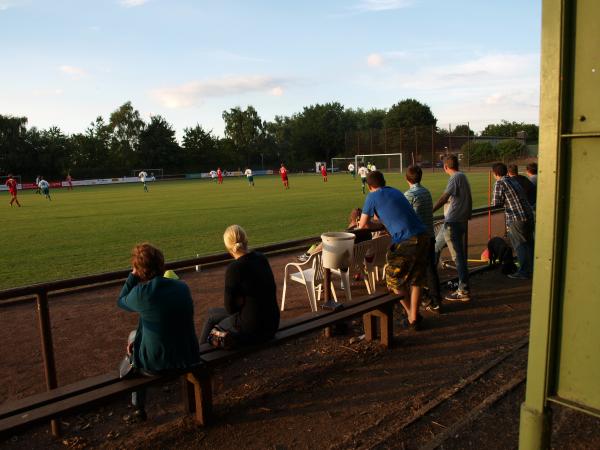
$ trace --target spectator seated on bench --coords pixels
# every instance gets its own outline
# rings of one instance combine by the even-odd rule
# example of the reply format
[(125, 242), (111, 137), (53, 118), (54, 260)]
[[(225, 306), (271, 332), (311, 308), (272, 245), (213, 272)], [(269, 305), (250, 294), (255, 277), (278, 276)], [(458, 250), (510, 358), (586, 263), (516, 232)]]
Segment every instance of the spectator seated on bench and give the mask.
[[(195, 331), (193, 319), (193, 304), (189, 288), (183, 281), (163, 277), (164, 269), (164, 256), (160, 250), (148, 243), (141, 243), (132, 249), (132, 269), (120, 294), (117, 305), (128, 312), (136, 312), (140, 315), (138, 328), (130, 333), (127, 348), (127, 352), (134, 371), (142, 375), (154, 375), (180, 371), (200, 364), (199, 346)], [(145, 420), (145, 388), (132, 392), (132, 404), (135, 409), (133, 416), (135, 420)]]
[[(354, 243), (357, 244), (372, 239), (372, 234), (370, 230), (357, 228), (362, 212), (361, 208), (355, 208), (350, 212), (349, 221), (346, 231), (356, 235)], [(320, 242), (312, 245), (307, 251), (307, 252), (297, 257), (300, 262), (304, 262), (308, 260), (310, 256), (321, 251), (322, 249), (322, 243)]]
[[(226, 249), (235, 259), (227, 268), (225, 278), (224, 301), (224, 308), (211, 308), (208, 312), (208, 318), (203, 328), (200, 338), (201, 343), (209, 342), (216, 346), (222, 346), (227, 347), (239, 345), (260, 343), (271, 339), (278, 329), (280, 316), (276, 296), (276, 288), (273, 274), (269, 263), (266, 257), (260, 253), (248, 250), (248, 241), (245, 231), (238, 225), (232, 225), (226, 229), (223, 237)], [(216, 327), (229, 342), (219, 345), (212, 338), (211, 331)]]

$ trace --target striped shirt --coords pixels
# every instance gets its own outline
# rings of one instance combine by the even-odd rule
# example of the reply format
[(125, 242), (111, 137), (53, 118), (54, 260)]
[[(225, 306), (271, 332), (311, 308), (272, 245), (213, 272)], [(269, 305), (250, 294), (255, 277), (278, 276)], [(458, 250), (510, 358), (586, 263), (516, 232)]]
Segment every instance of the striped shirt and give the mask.
[(416, 183), (409, 188), (404, 194), (419, 218), (424, 225), (429, 235), (434, 237), (433, 218), (433, 208), (432, 197), (430, 191), (418, 183)]
[(517, 221), (526, 221), (533, 220), (533, 211), (526, 197), (525, 193), (517, 181), (512, 179), (508, 176), (504, 176), (495, 182), (494, 189), (492, 206), (504, 206), (507, 224)]

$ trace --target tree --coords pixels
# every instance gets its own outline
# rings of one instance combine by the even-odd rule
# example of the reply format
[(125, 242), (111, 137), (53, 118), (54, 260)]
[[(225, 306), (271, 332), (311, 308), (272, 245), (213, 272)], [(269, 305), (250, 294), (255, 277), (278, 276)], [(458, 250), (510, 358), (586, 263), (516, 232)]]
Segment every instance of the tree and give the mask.
[(452, 131), (452, 136), (461, 136), (459, 137), (468, 136), (474, 136), (475, 133), (471, 130), (469, 126), (465, 124), (461, 125), (459, 125), (455, 127)]
[(465, 143), (461, 148), (461, 153), (469, 155), (469, 164), (478, 164), (492, 161), (498, 157), (496, 157), (497, 153), (491, 143), (487, 142), (475, 142), (473, 143)]
[(225, 136), (231, 140), (238, 151), (245, 155), (245, 163), (250, 165), (251, 156), (257, 153), (263, 133), (263, 123), (255, 108), (250, 105), (244, 111), (239, 107), (232, 108), (228, 111), (223, 111), (222, 116), (225, 123), (225, 128), (224, 132)]
[(522, 131), (526, 132), (526, 138), (527, 142), (538, 142), (539, 126), (534, 124), (529, 124), (521, 122), (510, 122), (503, 119), (500, 124), (488, 124), (481, 133), (482, 136), (495, 136), (516, 138), (518, 133)]
[(138, 164), (137, 153), (140, 135), (145, 126), (145, 124), (138, 111), (133, 108), (131, 102), (129, 101), (122, 105), (109, 116), (108, 129), (111, 133), (110, 152), (110, 157), (112, 165), (115, 169), (122, 169), (130, 168)]
[(219, 162), (216, 160), (217, 144), (218, 139), (212, 135), (212, 131), (205, 131), (198, 123), (196, 126), (184, 129), (184, 134), (182, 142), (182, 146), (184, 151), (186, 167), (194, 168), (194, 170), (209, 170), (215, 167)]
[(437, 121), (429, 106), (414, 99), (407, 99), (395, 104), (387, 111), (383, 124), (387, 128), (402, 128), (420, 126), (435, 126)]
[(181, 150), (175, 136), (175, 132), (171, 125), (160, 115), (151, 116), (150, 123), (140, 132), (139, 143), (139, 160), (142, 167), (151, 168), (162, 168), (173, 169), (179, 167), (183, 159)]
[(17, 117), (0, 115), (0, 173), (9, 172), (18, 173), (22, 171), (22, 154), (26, 146), (26, 127), (28, 119), (25, 117)]
[(498, 157), (502, 159), (502, 161), (507, 162), (516, 159), (523, 154), (527, 147), (521, 142), (516, 140), (504, 140), (496, 145), (496, 150)]

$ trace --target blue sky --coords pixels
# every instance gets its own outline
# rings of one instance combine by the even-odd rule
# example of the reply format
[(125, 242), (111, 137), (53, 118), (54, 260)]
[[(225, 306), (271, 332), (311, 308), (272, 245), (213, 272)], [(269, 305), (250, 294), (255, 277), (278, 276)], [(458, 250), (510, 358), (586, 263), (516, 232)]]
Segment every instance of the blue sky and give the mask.
[(147, 121), (151, 114), (162, 114), (181, 135), (183, 128), (199, 124), (221, 136), (223, 130), (222, 111), (231, 107), (253, 105), (264, 120), (300, 111), (303, 106), (337, 100), (349, 108), (386, 108), (404, 98), (415, 98), (429, 105), (441, 126), (469, 122), (475, 131), (503, 119), (538, 123), (541, 1), (496, 0), (492, 1), (392, 0), (253, 1), (229, 0), (76, 0), (0, 0), (0, 113), (29, 117), (29, 125), (45, 128), (55, 124), (68, 133), (81, 132), (99, 115), (105, 116), (129, 99)]

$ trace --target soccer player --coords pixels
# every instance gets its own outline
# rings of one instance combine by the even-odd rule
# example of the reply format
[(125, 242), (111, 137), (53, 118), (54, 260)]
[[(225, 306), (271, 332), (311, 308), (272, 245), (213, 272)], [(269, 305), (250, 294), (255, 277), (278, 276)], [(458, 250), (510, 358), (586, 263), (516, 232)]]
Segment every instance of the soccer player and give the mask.
[(376, 171), (377, 169), (375, 165), (376, 164), (371, 164), (371, 166), (370, 170), (372, 171)]
[(323, 177), (323, 181), (325, 182), (329, 181), (327, 179), (327, 172), (326, 167), (325, 165), (321, 165), (320, 169), (322, 177)]
[(17, 181), (13, 178), (12, 174), (9, 174), (7, 180), (5, 184), (7, 187), (11, 196), (10, 206), (12, 207), (15, 201), (19, 208), (21, 206), (17, 198), (17, 189), (18, 185)]
[(348, 166), (348, 171), (352, 176), (354, 180), (356, 175), (355, 171), (355, 167), (353, 163), (350, 163)]
[(68, 190), (73, 190), (72, 179), (71, 175), (69, 173), (66, 178), (66, 180), (68, 184)]
[(282, 181), (285, 189), (289, 189), (288, 171), (287, 170), (283, 163), (281, 163), (281, 167), (279, 171), (281, 176)]
[(367, 180), (366, 178), (369, 172), (369, 171), (364, 165), (364, 163), (360, 163), (359, 166), (358, 173), (361, 179), (362, 189), (362, 193), (365, 194), (366, 192), (366, 188)]
[(39, 183), (41, 179), (41, 177), (42, 176), (38, 175), (35, 181), (36, 189), (35, 193), (41, 195), (41, 191), (39, 187)]
[(217, 174), (218, 173), (214, 170), (212, 170), (209, 172), (211, 179), (211, 181), (214, 182), (216, 178)]
[(148, 176), (146, 172), (145, 171), (141, 171), (138, 175), (139, 178), (142, 183), (143, 183), (144, 189), (145, 192), (149, 192), (147, 185), (146, 180)]
[(44, 178), (45, 177), (41, 176), (39, 184), (39, 186), (43, 195), (50, 201), (51, 201), (49, 190), (50, 185), (49, 184)]
[(220, 167), (217, 170), (216, 175), (217, 173), (218, 184), (222, 184), (223, 182), (223, 173)]
[(248, 183), (253, 187), (255, 186), (253, 178), (252, 170), (250, 168), (246, 168), (245, 172), (244, 173), (247, 178)]

